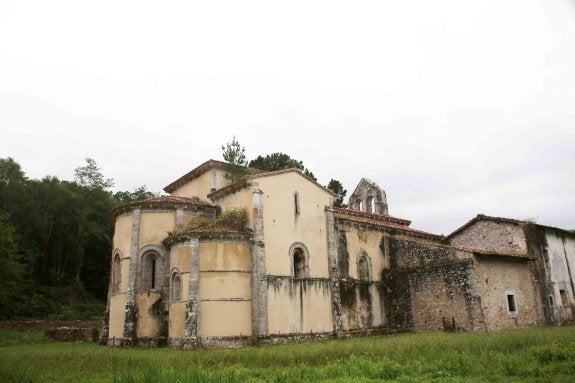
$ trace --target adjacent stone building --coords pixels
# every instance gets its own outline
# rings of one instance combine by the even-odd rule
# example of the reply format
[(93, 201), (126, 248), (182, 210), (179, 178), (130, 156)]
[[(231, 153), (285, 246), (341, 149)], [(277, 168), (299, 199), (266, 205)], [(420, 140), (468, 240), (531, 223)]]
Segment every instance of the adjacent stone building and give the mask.
[[(479, 216), (446, 238), (410, 228), (410, 221), (389, 216), (385, 192), (373, 182), (362, 178), (349, 200), (349, 209), (333, 208), (333, 193), (295, 169), (256, 173), (231, 184), (225, 179), (225, 163), (209, 160), (164, 188), (170, 195), (121, 205), (111, 211), (116, 223), (111, 261), (110, 286), (103, 340), (112, 345), (170, 345), (176, 347), (228, 347), (334, 337), (350, 334), (448, 330), (480, 331), (558, 323), (573, 320), (573, 274), (575, 266), (575, 237), (572, 232), (511, 220)], [(243, 211), (241, 225), (225, 224), (223, 217)]]

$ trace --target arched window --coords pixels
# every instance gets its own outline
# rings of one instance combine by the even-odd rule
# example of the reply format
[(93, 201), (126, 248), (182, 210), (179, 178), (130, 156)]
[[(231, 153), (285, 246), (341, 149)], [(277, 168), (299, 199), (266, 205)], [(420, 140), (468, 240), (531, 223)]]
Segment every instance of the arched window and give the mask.
[(120, 254), (116, 253), (114, 256), (112, 267), (112, 293), (117, 293), (120, 291), (121, 281), (121, 258)]
[(367, 204), (368, 212), (374, 214), (372, 213), (376, 213), (375, 205), (375, 201), (373, 196), (369, 196), (367, 200)]
[(291, 246), (290, 251), (291, 275), (295, 278), (299, 278), (299, 279), (308, 277), (309, 271), (309, 258), (308, 254), (307, 249), (303, 244), (299, 243), (295, 243)]
[(181, 274), (179, 270), (175, 268), (172, 272), (170, 284), (171, 298), (172, 302), (181, 301), (182, 299), (182, 287)]
[(369, 258), (367, 254), (366, 253), (362, 253), (358, 256), (357, 265), (358, 275), (358, 279), (362, 281), (370, 281), (371, 277), (371, 267)]
[(161, 287), (162, 271), (162, 259), (158, 253), (154, 251), (146, 251), (142, 256), (141, 261), (141, 273), (140, 286), (142, 291), (159, 289)]
[(296, 216), (300, 214), (300, 205), (299, 194), (296, 190), (293, 195), (294, 201), (294, 212)]

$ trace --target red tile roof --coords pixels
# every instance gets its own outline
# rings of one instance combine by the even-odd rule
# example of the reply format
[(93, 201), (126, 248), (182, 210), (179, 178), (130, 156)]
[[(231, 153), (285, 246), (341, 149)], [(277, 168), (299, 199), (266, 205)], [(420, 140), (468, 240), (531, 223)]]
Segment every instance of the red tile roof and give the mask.
[(131, 211), (136, 208), (150, 208), (154, 209), (163, 208), (172, 208), (182, 206), (201, 210), (202, 209), (216, 209), (216, 207), (204, 201), (200, 201), (199, 199), (174, 196), (163, 196), (159, 197), (131, 202), (119, 205), (113, 208), (109, 213), (114, 217), (124, 212)]
[(352, 216), (357, 217), (364, 218), (376, 221), (390, 222), (399, 225), (408, 227), (411, 223), (411, 221), (386, 215), (364, 212), (360, 211), (346, 208), (334, 208), (334, 212), (338, 213)]
[(299, 169), (293, 168), (288, 168), (275, 171), (267, 172), (262, 172), (246, 176), (239, 180), (223, 188), (209, 194), (208, 198), (213, 199), (211, 200), (221, 198), (227, 195), (232, 194), (239, 190), (249, 187), (250, 183), (249, 181), (260, 178), (293, 172), (297, 174), (306, 179), (335, 197), (335, 193), (320, 184), (316, 181), (302, 173)]
[[(388, 229), (418, 237), (440, 241), (444, 241), (444, 236), (425, 232), (413, 229), (404, 224), (404, 222), (410, 222), (408, 221), (390, 217), (391, 220), (372, 219), (368, 217), (363, 217), (356, 214), (348, 214), (350, 210), (348, 209), (334, 209), (336, 219), (338, 219), (354, 223), (363, 224), (378, 228)], [(403, 222), (402, 224), (391, 221), (395, 220)]]
[(167, 193), (171, 193), (181, 186), (198, 177), (208, 171), (214, 168), (223, 169), (226, 163), (221, 161), (210, 159), (192, 170), (186, 174), (170, 184), (166, 186), (163, 190)]
[(240, 230), (236, 230), (213, 225), (213, 226), (192, 229), (177, 233), (170, 234), (163, 242), (168, 247), (172, 246), (173, 244), (197, 237), (202, 238), (226, 238), (243, 239), (247, 240), (252, 238), (252, 231), (248, 229)]

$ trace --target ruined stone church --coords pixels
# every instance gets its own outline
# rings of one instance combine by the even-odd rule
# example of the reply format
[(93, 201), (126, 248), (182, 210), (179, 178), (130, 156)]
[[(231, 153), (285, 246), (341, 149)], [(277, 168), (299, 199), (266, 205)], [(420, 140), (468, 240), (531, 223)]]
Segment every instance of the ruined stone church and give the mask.
[[(334, 193), (295, 169), (256, 173), (232, 183), (225, 179), (225, 163), (210, 159), (164, 188), (169, 195), (120, 205), (112, 210), (115, 226), (104, 337), (109, 345), (170, 345), (174, 347), (225, 347), (319, 339), (358, 334), (372, 334), (405, 331), (485, 331), (563, 323), (574, 320), (575, 234), (570, 231), (516, 220), (479, 215), (446, 237), (412, 229), (409, 220), (389, 216), (385, 191), (373, 182), (363, 178), (351, 195), (347, 209), (333, 207)], [(245, 211), (245, 223), (240, 227), (197, 223), (210, 222), (230, 211)]]

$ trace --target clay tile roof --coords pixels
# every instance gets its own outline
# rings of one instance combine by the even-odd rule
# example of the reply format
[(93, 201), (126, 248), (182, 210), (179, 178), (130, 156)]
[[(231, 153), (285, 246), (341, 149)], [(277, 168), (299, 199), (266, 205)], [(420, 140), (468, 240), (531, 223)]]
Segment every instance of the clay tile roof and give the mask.
[[(445, 237), (441, 235), (438, 235), (410, 228), (405, 223), (410, 221), (408, 221), (397, 218), (379, 215), (374, 216), (385, 217), (385, 219), (373, 219), (369, 217), (362, 216), (362, 214), (349, 214), (350, 211), (356, 213), (362, 213), (348, 209), (342, 209), (336, 208), (334, 211), (337, 219), (341, 219), (350, 222), (368, 225), (374, 227), (388, 229), (418, 237), (440, 241), (443, 241)], [(369, 213), (364, 213), (366, 215), (374, 215)]]
[(225, 162), (210, 159), (192, 170), (186, 174), (175, 181), (168, 185), (163, 189), (166, 193), (170, 193), (190, 181), (198, 177), (208, 171), (214, 168), (222, 169), (225, 166)]
[(378, 221), (388, 222), (407, 227), (411, 224), (411, 221), (386, 215), (364, 212), (347, 208), (334, 208), (334, 212), (340, 214), (363, 218)]
[(248, 229), (238, 230), (216, 226), (212, 226), (192, 229), (181, 232), (171, 234), (162, 242), (168, 247), (174, 244), (180, 242), (196, 237), (204, 238), (209, 237), (237, 238), (248, 239), (252, 238), (252, 231)]
[(110, 214), (114, 217), (122, 213), (133, 210), (133, 209), (138, 207), (143, 208), (172, 208), (181, 206), (185, 206), (197, 209), (215, 209), (216, 207), (204, 201), (200, 201), (199, 199), (174, 196), (162, 196), (154, 198), (131, 202), (119, 205), (110, 210)]

